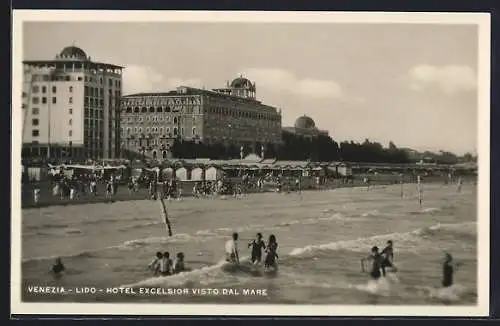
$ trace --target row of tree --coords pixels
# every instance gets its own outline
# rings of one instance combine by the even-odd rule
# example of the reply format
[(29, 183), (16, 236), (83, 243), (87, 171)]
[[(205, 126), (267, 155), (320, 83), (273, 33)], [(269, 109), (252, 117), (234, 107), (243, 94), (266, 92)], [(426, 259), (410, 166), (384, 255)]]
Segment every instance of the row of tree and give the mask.
[[(328, 136), (320, 136), (313, 138), (307, 138), (298, 136), (287, 132), (283, 132), (283, 144), (278, 146), (270, 143), (264, 144), (257, 142), (253, 148), (244, 147), (243, 156), (255, 151), (256, 155), (261, 155), (261, 148), (264, 147), (264, 156), (267, 158), (276, 158), (280, 160), (297, 160), (330, 161), (372, 162), (405, 163), (409, 162), (409, 158), (406, 151), (398, 148), (392, 141), (387, 148), (383, 147), (379, 142), (372, 142), (367, 139), (363, 143), (345, 142), (338, 143)], [(235, 145), (224, 146), (221, 142), (209, 145), (198, 142), (176, 140), (171, 148), (172, 156), (178, 158), (193, 158), (228, 159), (240, 157), (240, 148)]]

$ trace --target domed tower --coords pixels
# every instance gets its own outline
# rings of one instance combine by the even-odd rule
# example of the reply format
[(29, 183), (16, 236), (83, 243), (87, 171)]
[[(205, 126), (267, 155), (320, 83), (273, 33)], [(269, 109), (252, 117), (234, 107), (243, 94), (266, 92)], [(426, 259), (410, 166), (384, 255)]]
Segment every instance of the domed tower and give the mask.
[(233, 80), (229, 86), (232, 95), (240, 97), (247, 98), (255, 99), (256, 97), (256, 87), (255, 83), (252, 83), (249, 79), (245, 78), (241, 75), (239, 77)]
[(297, 119), (294, 126), (296, 129), (307, 130), (312, 130), (316, 129), (315, 123), (313, 119), (308, 116), (304, 115)]
[(88, 57), (86, 53), (80, 48), (75, 46), (68, 46), (63, 49), (57, 56), (56, 54), (56, 59), (61, 60), (66, 60), (85, 61), (90, 61), (90, 57)]

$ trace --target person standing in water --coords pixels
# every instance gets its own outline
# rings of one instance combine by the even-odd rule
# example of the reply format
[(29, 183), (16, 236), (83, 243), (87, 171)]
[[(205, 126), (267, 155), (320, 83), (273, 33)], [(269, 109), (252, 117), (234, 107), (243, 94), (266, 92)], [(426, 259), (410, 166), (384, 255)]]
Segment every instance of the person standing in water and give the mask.
[(172, 259), (171, 261), (169, 252), (164, 252), (163, 255), (162, 259), (159, 262), (159, 271), (162, 276), (167, 276), (172, 274)]
[(160, 252), (158, 252), (157, 251), (156, 256), (148, 266), (149, 269), (153, 271), (155, 276), (158, 275), (158, 274), (160, 270), (160, 261), (162, 260), (163, 256), (164, 255)]
[(381, 251), (382, 259), (381, 266), (384, 277), (385, 275), (385, 268), (387, 267), (391, 267), (393, 272), (396, 272), (397, 270), (393, 263), (394, 261), (394, 257), (393, 242), (394, 241), (391, 240), (387, 241), (387, 246)]
[(239, 237), (238, 233), (234, 232), (232, 236), (232, 239), (228, 240), (225, 245), (226, 257), (226, 261), (235, 264), (239, 264), (239, 257), (238, 250), (237, 241)]
[(381, 271), (382, 269), (382, 257), (379, 252), (379, 248), (377, 246), (373, 246), (371, 250), (371, 255), (367, 257), (362, 259), (361, 262), (362, 272), (365, 272), (364, 263), (366, 261), (372, 261), (372, 268), (370, 272), (370, 276), (375, 280), (379, 279), (382, 275)]
[(443, 271), (442, 286), (446, 288), (447, 287), (449, 287), (453, 285), (453, 279), (455, 268), (457, 268), (461, 265), (458, 263), (453, 264), (453, 258), (451, 254), (447, 253), (445, 253), (445, 259), (443, 265)]
[(277, 257), (278, 259), (277, 250), (278, 246), (275, 235), (271, 234), (269, 237), (267, 246), (266, 251), (267, 254), (264, 265), (265, 268), (277, 268), (276, 261)]
[(65, 267), (63, 263), (62, 262), (61, 258), (57, 258), (54, 265), (53, 266), (50, 272), (54, 274), (56, 276), (61, 276), (63, 271), (65, 271)]
[(187, 271), (184, 264), (184, 254), (181, 252), (179, 252), (176, 257), (173, 267), (173, 272), (174, 274), (184, 272), (182, 271)]
[(257, 233), (256, 239), (253, 240), (248, 244), (248, 248), (252, 247), (252, 249), (251, 260), (253, 264), (258, 264), (261, 262), (262, 258), (262, 249), (266, 249), (266, 245), (262, 239), (262, 235), (261, 233)]

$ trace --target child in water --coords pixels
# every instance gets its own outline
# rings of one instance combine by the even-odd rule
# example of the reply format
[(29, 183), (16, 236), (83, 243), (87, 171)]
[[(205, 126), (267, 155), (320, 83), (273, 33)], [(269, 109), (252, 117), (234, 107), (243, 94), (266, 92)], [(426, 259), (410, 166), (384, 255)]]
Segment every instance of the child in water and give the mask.
[(277, 253), (278, 243), (277, 245), (275, 234), (274, 236), (273, 234), (269, 236), (268, 244), (266, 249), (267, 255), (264, 264), (265, 268), (277, 268), (276, 261), (278, 257)]
[(252, 240), (248, 245), (249, 248), (252, 247), (252, 253), (251, 258), (252, 264), (258, 264), (261, 262), (262, 258), (262, 249), (266, 249), (266, 245), (262, 239), (262, 235), (261, 233), (257, 233), (256, 239)]

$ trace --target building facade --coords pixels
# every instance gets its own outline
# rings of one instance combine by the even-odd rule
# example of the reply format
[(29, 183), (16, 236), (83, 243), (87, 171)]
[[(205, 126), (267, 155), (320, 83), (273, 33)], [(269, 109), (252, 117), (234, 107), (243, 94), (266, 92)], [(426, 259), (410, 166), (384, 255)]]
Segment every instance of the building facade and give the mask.
[(283, 127), (283, 131), (302, 137), (309, 138), (314, 138), (320, 136), (329, 136), (329, 132), (326, 130), (322, 130), (317, 128), (315, 123), (313, 119), (308, 116), (304, 115), (296, 119), (294, 127)]
[(121, 113), (122, 122), (121, 127), (122, 146), (124, 150), (140, 154), (155, 159), (165, 159), (169, 157), (169, 150), (175, 139), (200, 142), (207, 144), (221, 143), (226, 146), (233, 145), (238, 147), (245, 146), (252, 151), (261, 151), (256, 148), (256, 144), (281, 144), (281, 111), (276, 108), (262, 103), (256, 99), (256, 92), (255, 83), (251, 83), (247, 78), (239, 77), (234, 80), (225, 88), (210, 90), (181, 86), (174, 91), (163, 93), (144, 93), (128, 95), (122, 98)]
[(122, 66), (91, 61), (90, 57), (80, 48), (73, 46), (65, 47), (53, 60), (23, 60), (23, 91), (22, 95), (23, 121), (23, 157), (40, 157), (74, 159), (72, 160), (86, 159), (117, 158), (120, 154), (120, 100), (122, 93)]

